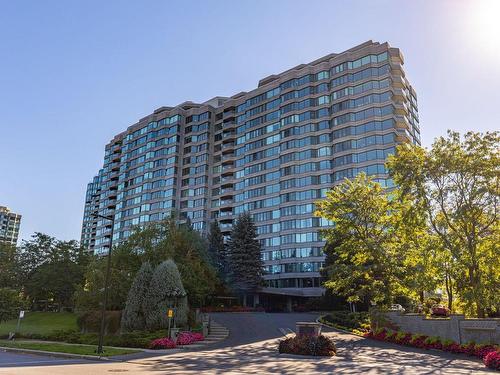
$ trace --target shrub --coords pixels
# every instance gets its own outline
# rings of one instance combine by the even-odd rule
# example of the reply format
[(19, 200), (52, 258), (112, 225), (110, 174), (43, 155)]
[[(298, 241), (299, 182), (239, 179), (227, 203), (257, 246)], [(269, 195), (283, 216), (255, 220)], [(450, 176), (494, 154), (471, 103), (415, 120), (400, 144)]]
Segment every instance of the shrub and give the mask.
[(204, 336), (202, 334), (185, 331), (180, 333), (179, 334), (177, 338), (177, 345), (189, 345), (195, 342), (204, 340)]
[(493, 351), (497, 351), (498, 348), (493, 345), (485, 344), (487, 345), (480, 345), (476, 346), (474, 355), (479, 358), (484, 359), (486, 355)]
[(20, 292), (18, 290), (7, 288), (2, 287), (0, 290), (0, 323), (7, 320), (15, 318), (18, 316), (19, 310), (23, 308), (24, 304), (20, 296)]
[(146, 313), (146, 326), (149, 330), (166, 328), (168, 324), (168, 319), (166, 313), (168, 308), (177, 305), (174, 320), (175, 324), (182, 326), (187, 325), (187, 314), (188, 310), (186, 293), (182, 283), (179, 271), (175, 263), (171, 260), (167, 260), (158, 265), (153, 273), (150, 285), (145, 299), (143, 308)]
[(496, 370), (500, 370), (500, 351), (494, 350), (496, 351), (491, 351), (484, 357), (483, 361), (486, 367)]
[[(162, 337), (165, 333), (165, 331), (148, 332), (136, 331), (134, 332), (130, 332), (119, 335), (109, 335), (104, 337), (104, 345), (109, 346), (123, 347), (140, 348), (148, 348), (152, 340)], [(45, 335), (37, 334), (23, 335), (17, 336), (20, 338), (24, 338), (71, 343), (77, 344), (98, 345), (98, 333), (83, 333), (73, 330), (60, 331), (55, 331)]]
[(354, 329), (362, 331), (368, 331), (370, 324), (370, 317), (368, 312), (361, 312), (339, 311), (334, 311), (324, 316), (323, 320), (326, 324), (330, 324), (339, 328), (348, 330), (352, 330)]
[(443, 346), (443, 345), (441, 342), (441, 338), (437, 336), (430, 336), (432, 337), (427, 337), (426, 341), (425, 339), (426, 348), (442, 350)]
[(398, 331), (398, 334), (397, 332), (395, 343), (402, 345), (410, 345), (412, 339), (412, 335), (409, 333)]
[(410, 342), (411, 346), (419, 348), (426, 348), (425, 340), (429, 337), (425, 335), (415, 334), (416, 335), (412, 335), (411, 340)]
[(332, 339), (322, 335), (317, 336), (307, 335), (300, 335), (280, 340), (278, 348), (279, 353), (283, 353), (316, 356), (332, 356), (336, 354), (336, 348)]
[[(82, 332), (86, 333), (89, 332), (100, 332), (101, 317), (102, 311), (94, 310), (92, 311), (88, 311), (80, 315), (77, 319), (77, 323)], [(121, 311), (106, 311), (105, 316), (105, 334), (117, 334), (120, 328), (121, 315)]]
[(121, 327), (123, 331), (131, 331), (144, 329), (145, 325), (145, 320), (144, 303), (151, 281), (153, 271), (149, 262), (144, 262), (136, 275), (129, 291), (121, 322)]
[(156, 350), (161, 349), (171, 349), (176, 347), (176, 344), (172, 339), (164, 337), (164, 338), (155, 339), (150, 343), (149, 348), (152, 349)]

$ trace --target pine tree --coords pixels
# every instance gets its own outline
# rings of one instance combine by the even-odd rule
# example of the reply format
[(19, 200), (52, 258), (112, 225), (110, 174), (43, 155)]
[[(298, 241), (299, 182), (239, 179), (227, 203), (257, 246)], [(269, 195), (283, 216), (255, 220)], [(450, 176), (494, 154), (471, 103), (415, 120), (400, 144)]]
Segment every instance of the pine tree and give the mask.
[(209, 234), (208, 238), (209, 244), (208, 249), (210, 258), (213, 265), (216, 269), (221, 280), (225, 281), (227, 277), (227, 272), (226, 245), (224, 242), (224, 238), (220, 229), (219, 223), (215, 220), (211, 225)]
[(137, 273), (128, 294), (125, 308), (122, 316), (121, 327), (123, 331), (143, 330), (145, 327), (145, 314), (143, 308), (144, 303), (151, 281), (153, 273), (153, 270), (149, 262), (144, 262)]
[(261, 259), (261, 249), (260, 244), (256, 238), (257, 237), (255, 225), (251, 217), (248, 213), (243, 213), (238, 218), (233, 228), (228, 246), (230, 271), (230, 279), (231, 285), (236, 292), (244, 296), (244, 300), (246, 303), (246, 294), (256, 291), (262, 285), (262, 279), (263, 263)]
[(176, 310), (174, 318), (176, 325), (182, 326), (187, 323), (187, 299), (185, 290), (182, 283), (179, 271), (173, 260), (169, 259), (159, 264), (154, 271), (152, 277), (151, 282), (143, 306), (146, 316), (146, 328), (150, 330), (162, 329), (168, 327), (167, 310), (170, 308), (176, 308)]

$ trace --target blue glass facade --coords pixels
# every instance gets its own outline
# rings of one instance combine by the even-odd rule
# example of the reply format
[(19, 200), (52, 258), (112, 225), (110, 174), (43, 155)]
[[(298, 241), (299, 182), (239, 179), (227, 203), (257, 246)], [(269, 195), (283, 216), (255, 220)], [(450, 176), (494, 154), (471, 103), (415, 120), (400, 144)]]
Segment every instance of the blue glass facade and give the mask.
[(127, 239), (134, 226), (160, 220), (175, 210), (182, 219), (189, 219), (197, 230), (205, 232), (211, 220), (218, 220), (224, 234), (229, 235), (234, 219), (242, 212), (249, 211), (255, 220), (265, 264), (266, 291), (308, 296), (321, 294), (319, 272), (324, 259), (321, 250), (323, 244), (317, 230), (331, 224), (313, 216), (315, 201), (324, 197), (327, 190), (345, 178), (351, 178), (363, 171), (387, 187), (392, 185), (383, 164), (399, 142), (420, 143), (416, 94), (406, 78), (403, 69), (403, 58), (399, 50), (384, 44), (368, 42), (342, 53), (329, 55), (313, 62), (261, 80), (257, 89), (227, 98), (217, 97), (201, 104), (187, 102), (175, 107), (162, 107), (118, 135), (106, 147), (103, 169), (88, 187), (82, 237), (96, 253), (106, 252), (111, 229), (108, 223), (88, 219), (89, 214), (97, 205), (99, 214), (115, 216), (114, 243)]

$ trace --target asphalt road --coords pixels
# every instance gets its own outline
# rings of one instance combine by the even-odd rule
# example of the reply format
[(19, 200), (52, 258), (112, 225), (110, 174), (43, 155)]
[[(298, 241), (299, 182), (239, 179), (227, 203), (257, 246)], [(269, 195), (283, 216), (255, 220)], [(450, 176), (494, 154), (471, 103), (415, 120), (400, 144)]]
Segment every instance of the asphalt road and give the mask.
[(76, 360), (50, 356), (19, 353), (3, 351), (0, 351), (0, 368), (8, 367), (31, 366), (42, 366), (63, 365), (76, 364), (89, 362), (84, 360)]
[[(312, 313), (212, 313), (211, 318), (228, 328), (230, 332), (229, 338), (216, 345), (218, 347), (229, 347), (242, 345), (272, 339), (283, 338), (284, 332), (295, 331), (296, 322), (302, 321), (305, 322), (314, 322), (319, 315)], [(322, 332), (333, 332), (332, 329), (323, 327)]]
[[(328, 329), (325, 333), (335, 340), (338, 350), (338, 355), (331, 358), (317, 358), (283, 355), (277, 353), (277, 339), (283, 336), (282, 330), (295, 329), (295, 321), (312, 321), (317, 317), (313, 314), (232, 313), (234, 314), (212, 314), (215, 320), (229, 328), (230, 338), (199, 351), (184, 351), (156, 357), (129, 360), (125, 362), (102, 362), (90, 361), (74, 363), (56, 359), (57, 363), (51, 364), (47, 362), (27, 364), (35, 356), (21, 357), (25, 367), (8, 367), (0, 368), (0, 374), (44, 375), (42, 374), (66, 375), (126, 373), (131, 374), (295, 374), (424, 374), (432, 375), (443, 374), (453, 375), (495, 373), (485, 369), (481, 362), (457, 355), (435, 351), (427, 351), (383, 343)], [(2, 357), (6, 353), (0, 353), (0, 362)]]

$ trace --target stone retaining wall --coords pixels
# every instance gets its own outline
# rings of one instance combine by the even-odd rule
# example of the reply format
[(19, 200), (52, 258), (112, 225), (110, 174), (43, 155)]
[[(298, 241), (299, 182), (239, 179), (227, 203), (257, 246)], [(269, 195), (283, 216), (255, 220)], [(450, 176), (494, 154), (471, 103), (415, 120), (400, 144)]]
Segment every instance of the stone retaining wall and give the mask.
[(466, 343), (472, 341), (479, 343), (485, 343), (500, 344), (500, 319), (466, 319), (464, 315), (460, 314), (453, 314), (448, 318), (427, 318), (422, 314), (403, 314), (396, 311), (386, 312), (386, 317), (393, 323), (398, 326), (400, 330), (414, 333), (418, 333), (430, 336), (438, 336), (444, 339), (450, 339), (458, 343)]

